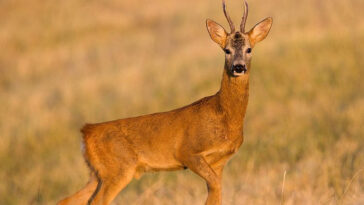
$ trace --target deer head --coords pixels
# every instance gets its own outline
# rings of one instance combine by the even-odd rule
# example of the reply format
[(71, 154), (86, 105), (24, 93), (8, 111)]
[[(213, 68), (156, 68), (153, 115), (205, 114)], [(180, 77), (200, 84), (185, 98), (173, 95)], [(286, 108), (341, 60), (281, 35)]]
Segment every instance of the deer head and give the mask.
[(225, 69), (229, 76), (234, 77), (238, 77), (249, 73), (250, 67), (250, 63), (252, 55), (252, 50), (255, 44), (265, 39), (271, 27), (273, 20), (270, 16), (257, 24), (249, 31), (245, 33), (245, 26), (248, 14), (248, 5), (245, 0), (245, 9), (239, 31), (236, 31), (233, 23), (231, 19), (226, 10), (225, 0), (223, 0), (223, 10), (230, 27), (230, 33), (227, 33), (225, 29), (220, 25), (214, 21), (209, 19), (206, 20), (206, 25), (211, 38), (215, 42), (222, 48), (225, 53)]

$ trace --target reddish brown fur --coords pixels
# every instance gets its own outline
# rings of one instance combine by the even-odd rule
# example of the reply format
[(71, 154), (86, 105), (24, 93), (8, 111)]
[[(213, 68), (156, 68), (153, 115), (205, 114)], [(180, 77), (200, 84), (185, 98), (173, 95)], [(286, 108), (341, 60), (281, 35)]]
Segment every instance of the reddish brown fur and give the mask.
[[(221, 180), (223, 168), (228, 160), (238, 149), (243, 142), (243, 130), (244, 118), (247, 107), (249, 92), (250, 54), (245, 53), (246, 47), (253, 47), (256, 42), (264, 39), (270, 29), (271, 18), (262, 22), (266, 25), (259, 24), (247, 33), (240, 33), (246, 42), (238, 48), (231, 48), (236, 52), (242, 52), (237, 59), (227, 56), (220, 90), (215, 95), (204, 98), (190, 105), (172, 111), (94, 124), (86, 124), (82, 129), (84, 147), (85, 145), (84, 156), (91, 170), (91, 179), (84, 189), (70, 197), (63, 200), (58, 204), (109, 204), (114, 198), (132, 179), (140, 177), (146, 171), (175, 170), (188, 168), (206, 180), (208, 191), (207, 205), (221, 205)], [(223, 48), (230, 48), (232, 39), (236, 33), (227, 34), (221, 26), (208, 19), (207, 26), (213, 40)], [(243, 75), (235, 76), (228, 71), (233, 60), (245, 62), (248, 68), (247, 72)]]

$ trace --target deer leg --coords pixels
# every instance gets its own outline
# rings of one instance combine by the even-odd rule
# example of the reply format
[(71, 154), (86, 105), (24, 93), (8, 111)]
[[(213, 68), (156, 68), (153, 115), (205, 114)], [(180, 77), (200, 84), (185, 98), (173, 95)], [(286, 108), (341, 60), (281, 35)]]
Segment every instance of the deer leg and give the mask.
[(88, 203), (91, 205), (107, 205), (111, 203), (111, 202), (124, 187), (131, 181), (133, 177), (135, 172), (135, 171), (134, 167), (133, 169), (129, 168), (130, 169), (126, 169), (119, 175), (110, 177), (102, 177), (101, 175), (99, 182), (99, 189), (94, 192), (92, 199), (91, 197)]
[(96, 189), (97, 185), (97, 179), (93, 172), (92, 174), (91, 172), (91, 176), (90, 180), (86, 186), (82, 189), (73, 195), (68, 197), (57, 203), (57, 205), (86, 205), (89, 199)]
[(189, 157), (188, 161), (186, 162), (185, 163), (188, 168), (203, 178), (206, 182), (208, 190), (208, 196), (205, 205), (221, 205), (222, 203), (221, 188), (221, 175), (220, 170), (217, 170), (217, 172), (213, 169), (211, 167), (206, 161), (203, 156), (191, 156), (193, 157)]

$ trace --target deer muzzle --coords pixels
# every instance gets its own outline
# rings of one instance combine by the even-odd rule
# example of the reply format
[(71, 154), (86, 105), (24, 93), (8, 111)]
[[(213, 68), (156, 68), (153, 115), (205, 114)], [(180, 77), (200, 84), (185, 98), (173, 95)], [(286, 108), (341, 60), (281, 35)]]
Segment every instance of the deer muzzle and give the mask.
[(232, 68), (232, 72), (234, 76), (239, 76), (245, 74), (247, 72), (247, 68), (245, 64), (235, 64), (237, 65), (233, 65)]

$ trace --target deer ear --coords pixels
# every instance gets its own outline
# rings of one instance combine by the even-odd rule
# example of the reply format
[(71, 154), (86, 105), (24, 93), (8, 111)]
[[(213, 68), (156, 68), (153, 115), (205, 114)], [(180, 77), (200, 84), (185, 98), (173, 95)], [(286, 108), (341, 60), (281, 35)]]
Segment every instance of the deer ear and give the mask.
[(224, 28), (220, 25), (212, 20), (208, 19), (206, 21), (206, 25), (211, 38), (213, 41), (220, 45), (220, 47), (225, 48), (226, 41), (227, 35), (227, 34)]
[(252, 48), (255, 44), (265, 39), (269, 32), (271, 28), (273, 21), (274, 20), (270, 17), (268, 17), (254, 26), (248, 33), (248, 34)]

